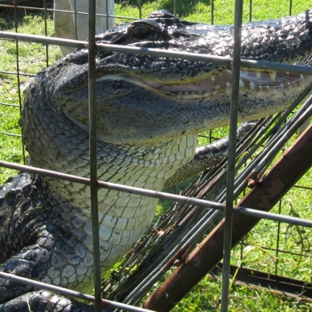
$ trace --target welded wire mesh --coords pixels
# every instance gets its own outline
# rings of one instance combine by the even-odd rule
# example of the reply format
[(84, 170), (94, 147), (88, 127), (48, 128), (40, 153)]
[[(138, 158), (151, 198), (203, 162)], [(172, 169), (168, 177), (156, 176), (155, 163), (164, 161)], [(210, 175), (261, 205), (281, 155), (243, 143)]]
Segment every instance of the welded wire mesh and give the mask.
[[(163, 268), (170, 258), (169, 251), (173, 251), (183, 247), (184, 254), (189, 252), (209, 231), (223, 215), (222, 211), (205, 209), (200, 207), (191, 207), (184, 203), (176, 203), (157, 219), (147, 234), (134, 247), (126, 256), (120, 267), (111, 274), (104, 283), (104, 296), (128, 304), (138, 304), (141, 300), (152, 287), (166, 272)], [(299, 117), (298, 113), (291, 118), (294, 107), (284, 114), (260, 121), (249, 135), (238, 148), (237, 169), (240, 173), (237, 177), (234, 186), (234, 197), (239, 198), (246, 187), (246, 179), (253, 169), (255, 174), (264, 173), (285, 145), (284, 138), (290, 136), (286, 130), (294, 123), (293, 130), (298, 130), (301, 126), (295, 122)], [(276, 227), (275, 245), (266, 246), (257, 246), (250, 242), (250, 237), (246, 237), (234, 251), (234, 255), (242, 266), (250, 249), (266, 250), (274, 253), (273, 266), (266, 270), (280, 275), (279, 267), (283, 253), (291, 254), (298, 258), (311, 258), (309, 233), (310, 229), (298, 228), (298, 220), (294, 219), (295, 225), (284, 225), (282, 215)], [(1, 95), (0, 104), (4, 109), (21, 110), (23, 98), (23, 92), (28, 80), (36, 74), (36, 70), (27, 70), (26, 74), (22, 68), (28, 65), (23, 63), (23, 38), (17, 35), (10, 38), (11, 48), (16, 50), (16, 59), (9, 71), (0, 69), (0, 74), (4, 81), (14, 82), (16, 86), (12, 91), (18, 93), (18, 102), (12, 101), (7, 96)], [(220, 164), (208, 169), (183, 192), (184, 196), (198, 197), (224, 204), (227, 161), (223, 160)], [(18, 32), (21, 15), (26, 13), (40, 12), (45, 36), (49, 37), (54, 31), (49, 30), (46, 22), (48, 18), (52, 18), (53, 9), (51, 2), (43, 1), (36, 8), (16, 1), (12, 3), (0, 4), (0, 9), (5, 9), (7, 14), (11, 16), (11, 28)], [(11, 157), (4, 155), (0, 159), (12, 162), (25, 161), (25, 154), (21, 139), (20, 129), (16, 127), (12, 130), (0, 129), (0, 135), (7, 136), (11, 140), (16, 140), (16, 149)], [(41, 61), (46, 67), (60, 57), (60, 53), (54, 51), (58, 46), (51, 46), (49, 40), (35, 39), (34, 33), (27, 39), (43, 43), (41, 47), (43, 56)], [(278, 206), (278, 212), (295, 217), (301, 216), (294, 207), (296, 203), (290, 203), (284, 198)], [(300, 248), (293, 251), (281, 242), (283, 236), (294, 236), (294, 240), (300, 241)], [(122, 16), (119, 20), (142, 18), (141, 1), (137, 16)], [(207, 16), (207, 22), (215, 22), (215, 12), (212, 8), (211, 14)], [(311, 184), (295, 186), (311, 192)], [(301, 116), (311, 105), (308, 101), (300, 112)], [(248, 19), (252, 20), (252, 2), (250, 2)], [(215, 132), (211, 131), (210, 138), (216, 138)], [(292, 5), (290, 1), (288, 9), (292, 14)], [(173, 265), (178, 267), (179, 263), (171, 263), (168, 269)], [(175, 2), (174, 11), (178, 10)], [(256, 263), (253, 268), (259, 268)], [(155, 278), (155, 272), (160, 273)], [(94, 188), (98, 187), (95, 182)]]

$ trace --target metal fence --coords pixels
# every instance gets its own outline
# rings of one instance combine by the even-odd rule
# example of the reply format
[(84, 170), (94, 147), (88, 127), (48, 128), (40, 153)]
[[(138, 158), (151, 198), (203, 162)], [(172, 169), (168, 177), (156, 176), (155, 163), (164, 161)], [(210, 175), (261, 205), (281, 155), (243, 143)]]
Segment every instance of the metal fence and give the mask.
[[(222, 215), (214, 216), (213, 223), (210, 215), (221, 212), (225, 215), (223, 249), (221, 309), (227, 312), (229, 294), (230, 278), (234, 272), (230, 265), (233, 254), (236, 259), (237, 266), (243, 267), (243, 262), (247, 256), (248, 251), (257, 249), (249, 241), (249, 235), (241, 240), (238, 247), (231, 253), (232, 243), (233, 217), (238, 214), (246, 216), (272, 220), (276, 229), (274, 246), (256, 246), (262, 252), (274, 252), (273, 266), (266, 271), (269, 274), (282, 275), (279, 270), (282, 254), (287, 253), (300, 258), (305, 257), (311, 259), (311, 253), (309, 245), (309, 229), (312, 225), (311, 220), (301, 218), (293, 207), (297, 203), (289, 203), (285, 198), (279, 201), (277, 213), (261, 212), (254, 209), (247, 209), (240, 205), (234, 207), (235, 214), (233, 214), (233, 201), (237, 199), (246, 186), (240, 187), (251, 172), (264, 172), (286, 142), (285, 138), (289, 138), (302, 124), (302, 115), (308, 119), (311, 114), (311, 99), (306, 100), (300, 113), (290, 118), (291, 110), (285, 115), (286, 128), (281, 128), (277, 139), (272, 144), (279, 147), (274, 154), (270, 154), (273, 148), (269, 144), (260, 158), (239, 177), (235, 177), (237, 172), (236, 162), (239, 157), (243, 157), (245, 151), (255, 145), (255, 141), (250, 141), (248, 147), (244, 146), (240, 154), (235, 152), (236, 148), (235, 144), (230, 144), (228, 162), (223, 164), (223, 192), (218, 199), (214, 193), (210, 201), (206, 191), (203, 199), (194, 198), (204, 196), (201, 192), (207, 185), (211, 186), (211, 179), (216, 173), (210, 171), (211, 177), (202, 177), (186, 191), (185, 196), (156, 192), (104, 182), (97, 182), (96, 161), (96, 137), (92, 134), (96, 132), (94, 104), (95, 100), (95, 81), (92, 74), (95, 70), (95, 64), (90, 62), (89, 66), (90, 78), (89, 82), (91, 93), (89, 101), (90, 105), (90, 124), (94, 126), (90, 131), (90, 164), (90, 179), (81, 178), (47, 170), (40, 169), (14, 163), (18, 157), (16, 151), (12, 151), (13, 157), (6, 155), (1, 155), (0, 166), (46, 175), (90, 185), (91, 193), (91, 203), (93, 227), (95, 280), (95, 298), (72, 291), (53, 286), (49, 286), (33, 281), (33, 285), (85, 299), (94, 301), (99, 312), (102, 304), (101, 280), (99, 254), (99, 242), (97, 204), (97, 189), (101, 187), (169, 200), (184, 205), (209, 208), (209, 215), (204, 217), (210, 220), (207, 225), (202, 217), (202, 211), (198, 219), (199, 224), (206, 224), (207, 227), (195, 233), (196, 239), (191, 241), (190, 245), (185, 241), (173, 248), (185, 248), (189, 253), (207, 232), (208, 225), (213, 227)], [(0, 100), (0, 105), (8, 109), (21, 110), (23, 95), (22, 96), (24, 82), (36, 73), (25, 73), (20, 69), (23, 62), (23, 56), (20, 52), (20, 45), (24, 42), (35, 42), (43, 44), (44, 62), (46, 66), (51, 65), (50, 54), (51, 45), (65, 44), (69, 46), (84, 46), (84, 42), (65, 40), (50, 37), (46, 19), (53, 11), (52, 4), (45, 1), (36, 8), (14, 2), (13, 4), (8, 3), (0, 4), (0, 10), (5, 9), (12, 18), (12, 29), (16, 32), (6, 31), (0, 31), (0, 39), (10, 41), (16, 52), (15, 68), (9, 71), (0, 69), (0, 75), (16, 80), (17, 87), (11, 92), (18, 92), (19, 104), (9, 100)], [(132, 53), (151, 54), (157, 56), (170, 56), (193, 60), (212, 61), (227, 64), (232, 63), (235, 77), (233, 81), (232, 98), (233, 108), (231, 112), (230, 137), (230, 142), (235, 142), (237, 113), (236, 105), (239, 99), (239, 74), (240, 66), (264, 68), (268, 64), (255, 64), (246, 60), (240, 62), (240, 26), (242, 18), (242, 1), (237, 0), (235, 4), (235, 15), (233, 19), (235, 26), (236, 44), (233, 59), (225, 59), (202, 55), (196, 55), (188, 53), (166, 52), (150, 49), (136, 49), (127, 47), (107, 45), (96, 46), (91, 35), (88, 46), (90, 55), (95, 55), (97, 49), (101, 50)], [(19, 34), (19, 13), (24, 12), (36, 12), (42, 12), (45, 37), (32, 34)], [(137, 297), (125, 297), (122, 304), (113, 300), (104, 302), (110, 307), (132, 311), (140, 311), (144, 309), (133, 306), (152, 288), (151, 284), (138, 296), (138, 289), (143, 289), (147, 282), (140, 283), (140, 278), (138, 284), (130, 291), (135, 291)], [(12, 131), (0, 128), (0, 134), (11, 140), (16, 140), (16, 146), (25, 162), (25, 154), (18, 127)], [(302, 245), (301, 251), (283, 248), (281, 242), (283, 235), (298, 235)], [(308, 74), (312, 73), (310, 68), (303, 69), (298, 66), (271, 64), (271, 68)], [(172, 266), (171, 260), (174, 254), (162, 255), (158, 266), (150, 273), (151, 278), (166, 265)], [(139, 2), (138, 16), (115, 16), (116, 20), (134, 19), (142, 17), (141, 2)], [(311, 192), (311, 184), (308, 180), (306, 185), (295, 185), (296, 189)], [(95, 4), (91, 0), (90, 5), (90, 18), (94, 23), (95, 11)], [(23, 278), (1, 273), (0, 276), (25, 282)], [(211, 14), (207, 18), (207, 22), (214, 22), (215, 18), (213, 0)], [(252, 20), (252, 2), (250, 1), (249, 12), (250, 20)], [(289, 0), (288, 12), (292, 14), (292, 2)], [(262, 162), (264, 163), (260, 170), (253, 171)], [(192, 193), (198, 185), (202, 185), (198, 192)], [(270, 121), (266, 120), (266, 130), (271, 126)], [(174, 2), (174, 12), (179, 4)], [(139, 257), (147, 256), (144, 251)], [(259, 268), (256, 263), (252, 270)], [(304, 283), (312, 283), (308, 279)], [(165, 225), (169, 228), (172, 223)], [(311, 267), (308, 274), (311, 276)], [(186, 217), (182, 215), (179, 220)], [(286, 129), (291, 125), (291, 130)], [(289, 209), (289, 214), (284, 210)], [(95, 31), (91, 29), (90, 34)], [(274, 120), (274, 124), (279, 121)]]

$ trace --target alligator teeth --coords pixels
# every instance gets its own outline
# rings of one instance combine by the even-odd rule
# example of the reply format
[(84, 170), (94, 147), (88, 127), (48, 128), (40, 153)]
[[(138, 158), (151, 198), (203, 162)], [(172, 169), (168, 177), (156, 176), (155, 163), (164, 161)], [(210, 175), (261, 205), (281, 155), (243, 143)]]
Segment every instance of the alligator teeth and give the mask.
[(271, 81), (275, 81), (276, 75), (276, 71), (271, 72), (269, 73), (270, 79)]
[(213, 81), (215, 81), (215, 75), (212, 75), (210, 79)]
[(300, 76), (301, 80), (305, 80), (305, 78), (303, 74), (300, 74)]
[(262, 90), (263, 89), (262, 85), (259, 85), (259, 89)]
[(289, 71), (286, 71), (286, 74), (289, 75)]
[(251, 89), (255, 89), (256, 86), (255, 85), (253, 82), (250, 82), (250, 87)]
[(239, 85), (240, 87), (244, 87), (245, 85), (242, 79), (239, 80)]
[(232, 75), (232, 71), (231, 70), (227, 70), (227, 74), (228, 73)]
[(283, 90), (284, 87), (284, 84), (282, 83), (281, 82), (280, 86)]
[(230, 82), (226, 82), (226, 86), (230, 88), (231, 87), (231, 83)]
[(263, 74), (259, 71), (257, 71), (256, 74), (256, 76), (258, 79), (261, 78), (261, 74)]
[(270, 90), (270, 86), (268, 85), (265, 87), (269, 90)]

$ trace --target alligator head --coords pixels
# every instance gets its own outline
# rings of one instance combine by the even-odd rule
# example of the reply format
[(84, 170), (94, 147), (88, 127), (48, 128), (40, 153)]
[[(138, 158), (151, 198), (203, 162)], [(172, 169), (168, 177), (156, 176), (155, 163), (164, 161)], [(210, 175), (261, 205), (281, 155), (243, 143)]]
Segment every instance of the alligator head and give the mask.
[[(99, 52), (96, 59), (97, 73), (97, 90), (99, 138), (106, 142), (135, 145), (159, 142), (183, 135), (192, 134), (228, 124), (232, 76), (231, 67), (197, 61), (190, 61), (168, 57), (105, 52)], [(166, 11), (156, 11), (147, 19), (120, 26), (97, 37), (97, 43), (103, 43), (188, 52), (226, 57), (231, 57), (233, 52), (233, 27), (213, 26), (182, 21)], [(245, 24), (242, 29), (242, 48), (241, 55), (243, 59), (260, 60), (293, 64), (310, 52), (312, 45), (312, 10), (298, 16), (275, 20)], [(311, 76), (269, 70), (241, 69), (239, 118), (241, 121), (259, 118), (285, 109), (293, 100), (311, 81)], [(63, 105), (59, 104), (61, 109), (83, 127), (88, 128), (87, 116), (81, 112), (86, 110), (87, 96), (87, 50), (80, 50), (61, 61), (63, 66), (55, 70), (53, 81), (55, 101), (63, 100)]]

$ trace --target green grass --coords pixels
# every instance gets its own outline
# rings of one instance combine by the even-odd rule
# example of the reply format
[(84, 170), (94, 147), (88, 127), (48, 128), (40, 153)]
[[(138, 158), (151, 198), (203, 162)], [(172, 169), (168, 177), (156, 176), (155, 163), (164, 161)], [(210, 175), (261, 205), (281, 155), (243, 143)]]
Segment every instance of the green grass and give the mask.
[[(176, 15), (181, 18), (193, 21), (209, 23), (211, 22), (211, 1), (195, 0), (177, 0)], [(279, 1), (275, 0), (253, 0), (252, 21), (276, 18), (276, 17), (289, 16), (289, 8), (287, 0)], [(234, 0), (218, 0), (214, 2), (215, 13), (214, 16), (214, 24), (234, 24)], [(169, 0), (159, 0), (142, 1), (142, 18), (147, 17), (150, 13), (159, 9), (165, 9), (171, 12), (174, 12), (174, 8), (173, 1)], [(139, 18), (139, 1), (130, 0), (132, 1), (120, 1), (116, 2), (116, 15), (134, 17)], [(298, 1), (294, 1), (292, 12), (292, 14), (297, 14), (309, 8), (311, 4), (309, 0), (302, 0)], [(249, 1), (244, 3), (243, 18), (243, 22), (248, 22), (250, 19)]]
[[(311, 282), (311, 267), (312, 261), (311, 244), (312, 236), (311, 229), (281, 224), (278, 249), (295, 253), (296, 255), (280, 252), (276, 255), (274, 250), (277, 246), (277, 222), (262, 220), (244, 240), (244, 245), (236, 246), (232, 253), (232, 263), (238, 265), (242, 264), (246, 267), (273, 273), (277, 270), (277, 274)], [(301, 301), (284, 296), (278, 296), (269, 290), (252, 289), (248, 287), (234, 286), (230, 292), (229, 311), (312, 311), (312, 303)], [(0, 102), (8, 104), (19, 104), (18, 89), (18, 82), (22, 90), (26, 87), (30, 76), (20, 76), (20, 82), (15, 75), (3, 73), (5, 71), (16, 72), (16, 42), (8, 40), (0, 40)], [(220, 311), (220, 302), (221, 284), (219, 279), (212, 279), (207, 276), (176, 307), (173, 311)], [(19, 67), (20, 72), (32, 75), (45, 68), (47, 64), (45, 56), (46, 48), (43, 44), (19, 42), (18, 47), (19, 51), (18, 55)], [(312, 195), (310, 190), (294, 188), (283, 199), (281, 207), (282, 213), (312, 219)], [(178, 1), (176, 12), (179, 17), (199, 22), (211, 22), (211, 7), (209, 1), (184, 1)], [(252, 19), (257, 20), (273, 18), (288, 15), (288, 0), (253, 0)], [(20, 138), (0, 134), (0, 159), (12, 162), (23, 163), (22, 143)], [(18, 123), (20, 111), (20, 107), (0, 105), (0, 131), (19, 135), (21, 131)], [(224, 0), (214, 2), (215, 7), (214, 24), (232, 24), (234, 19), (234, 1)], [(44, 34), (44, 21), (40, 15), (28, 15), (20, 20), (18, 29), (19, 33), (36, 34)], [(163, 8), (173, 12), (174, 8), (171, 1), (167, 0), (143, 1), (142, 10), (142, 17), (146, 17), (153, 11)], [(139, 17), (138, 1), (118, 1), (116, 5), (116, 15), (123, 16)], [(311, 4), (310, 0), (293, 1), (293, 15), (308, 9)], [(61, 57), (60, 48), (53, 46), (48, 46), (49, 64)], [(297, 184), (311, 188), (312, 169)], [(0, 182), (2, 183), (11, 175), (16, 173), (4, 168), (0, 168)], [(13, 31), (12, 23), (0, 17), (0, 25), (3, 30)], [(243, 18), (245, 22), (250, 21), (249, 2), (245, 2)], [(50, 17), (47, 22), (48, 28), (48, 35), (54, 36), (53, 22)], [(213, 134), (217, 137), (223, 135), (224, 131), (217, 131)], [(278, 206), (272, 210), (278, 212)]]
[[(0, 73), (0, 102), (16, 106), (0, 105), (0, 132), (8, 133), (16, 135), (21, 135), (21, 130), (19, 124), (20, 111), (19, 86), (22, 92), (26, 88), (31, 76), (42, 70), (47, 66), (46, 57), (46, 46), (39, 43), (18, 42), (18, 46), (15, 41), (9, 40), (2, 40), (0, 43), (0, 50), (1, 60), (0, 71), (16, 72), (17, 68), (17, 62), (18, 60), (19, 71), (24, 74), (20, 76), (18, 81), (16, 74), (10, 74)], [(21, 138), (0, 134), (0, 159), (11, 162), (23, 163), (23, 148)], [(34, 15), (27, 15), (19, 23), (17, 32), (29, 34), (36, 34), (44, 35), (44, 20), (42, 16)], [(61, 57), (59, 47), (53, 46), (49, 46), (49, 65)], [(16, 174), (14, 171), (0, 167), (0, 181), (1, 185), (9, 176)], [(53, 21), (50, 17), (47, 24), (48, 26), (47, 31), (48, 35), (54, 35)], [(9, 28), (5, 27), (7, 21), (2, 17), (0, 17), (0, 24), (4, 30), (14, 31), (14, 28)], [(21, 103), (23, 95), (21, 92)]]

